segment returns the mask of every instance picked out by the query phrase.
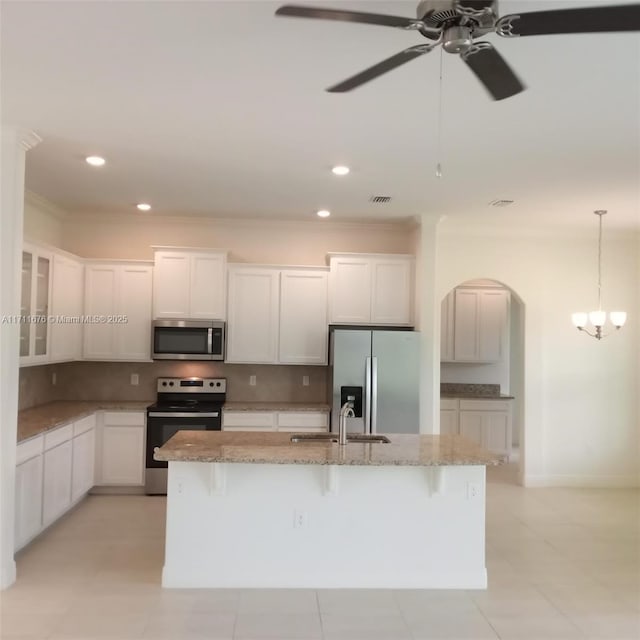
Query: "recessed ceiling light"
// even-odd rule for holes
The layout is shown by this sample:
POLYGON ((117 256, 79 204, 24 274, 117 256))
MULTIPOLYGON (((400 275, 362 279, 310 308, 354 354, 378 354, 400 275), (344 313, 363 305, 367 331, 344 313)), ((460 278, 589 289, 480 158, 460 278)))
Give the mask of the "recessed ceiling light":
POLYGON ((103 166, 106 162, 104 158, 97 156, 89 156, 85 159, 88 164, 89 164, 96 167, 103 166))
POLYGON ((343 165, 333 166, 332 171, 335 175, 342 176, 347 175, 350 171, 349 167, 343 165))
POLYGON ((320 210, 316 212, 319 217, 325 218, 331 216, 330 211, 326 210, 320 210))
POLYGON ((151 209, 151 205, 146 203, 140 203, 136 205, 139 210, 144 211, 148 211, 151 209))

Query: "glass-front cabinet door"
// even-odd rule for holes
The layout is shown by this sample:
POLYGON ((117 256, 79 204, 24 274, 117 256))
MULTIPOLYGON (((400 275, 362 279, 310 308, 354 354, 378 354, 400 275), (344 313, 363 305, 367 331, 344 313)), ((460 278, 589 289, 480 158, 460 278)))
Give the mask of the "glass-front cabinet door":
POLYGON ((49 325, 48 321, 51 275, 51 255, 26 245, 22 255, 22 261, 20 337, 20 350, 21 364, 34 364, 44 362, 48 359, 49 341, 49 325))
POLYGON ((20 344, 19 353, 21 358, 27 357, 31 354, 30 335, 30 324, 28 320, 31 313, 31 299, 33 272, 33 256, 31 252, 23 251, 22 256, 21 286, 20 325, 20 344))

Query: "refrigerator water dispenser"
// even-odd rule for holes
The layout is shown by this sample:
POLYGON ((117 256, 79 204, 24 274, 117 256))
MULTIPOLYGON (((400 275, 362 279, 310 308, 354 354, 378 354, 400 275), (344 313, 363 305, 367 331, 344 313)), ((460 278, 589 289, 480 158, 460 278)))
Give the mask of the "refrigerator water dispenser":
POLYGON ((340 406, 344 406, 345 402, 353 402, 354 417, 359 418, 363 417, 362 401, 363 397, 363 388, 359 386, 341 386, 341 399, 340 406))

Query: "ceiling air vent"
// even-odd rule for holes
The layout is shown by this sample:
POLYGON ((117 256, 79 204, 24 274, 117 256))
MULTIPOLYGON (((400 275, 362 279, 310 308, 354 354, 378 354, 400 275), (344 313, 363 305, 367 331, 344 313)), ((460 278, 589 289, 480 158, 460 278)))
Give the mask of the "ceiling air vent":
POLYGON ((505 199, 495 199, 488 203, 490 206, 499 207, 506 207, 514 203, 514 201, 513 200, 505 199))
POLYGON ((371 196, 369 200, 370 202, 375 203, 381 204, 390 202, 392 197, 388 196, 371 196))

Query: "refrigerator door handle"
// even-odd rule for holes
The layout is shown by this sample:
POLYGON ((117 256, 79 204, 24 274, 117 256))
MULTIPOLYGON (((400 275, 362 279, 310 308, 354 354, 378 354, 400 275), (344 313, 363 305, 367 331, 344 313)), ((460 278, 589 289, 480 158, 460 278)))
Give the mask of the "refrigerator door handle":
POLYGON ((372 357, 366 357, 365 362, 365 368, 364 411, 364 433, 370 433, 371 400, 372 396, 371 392, 372 390, 372 382, 371 375, 372 367, 371 365, 372 357))
POLYGON ((372 357, 371 360, 371 431, 374 435, 377 431, 377 363, 377 357, 372 357))

